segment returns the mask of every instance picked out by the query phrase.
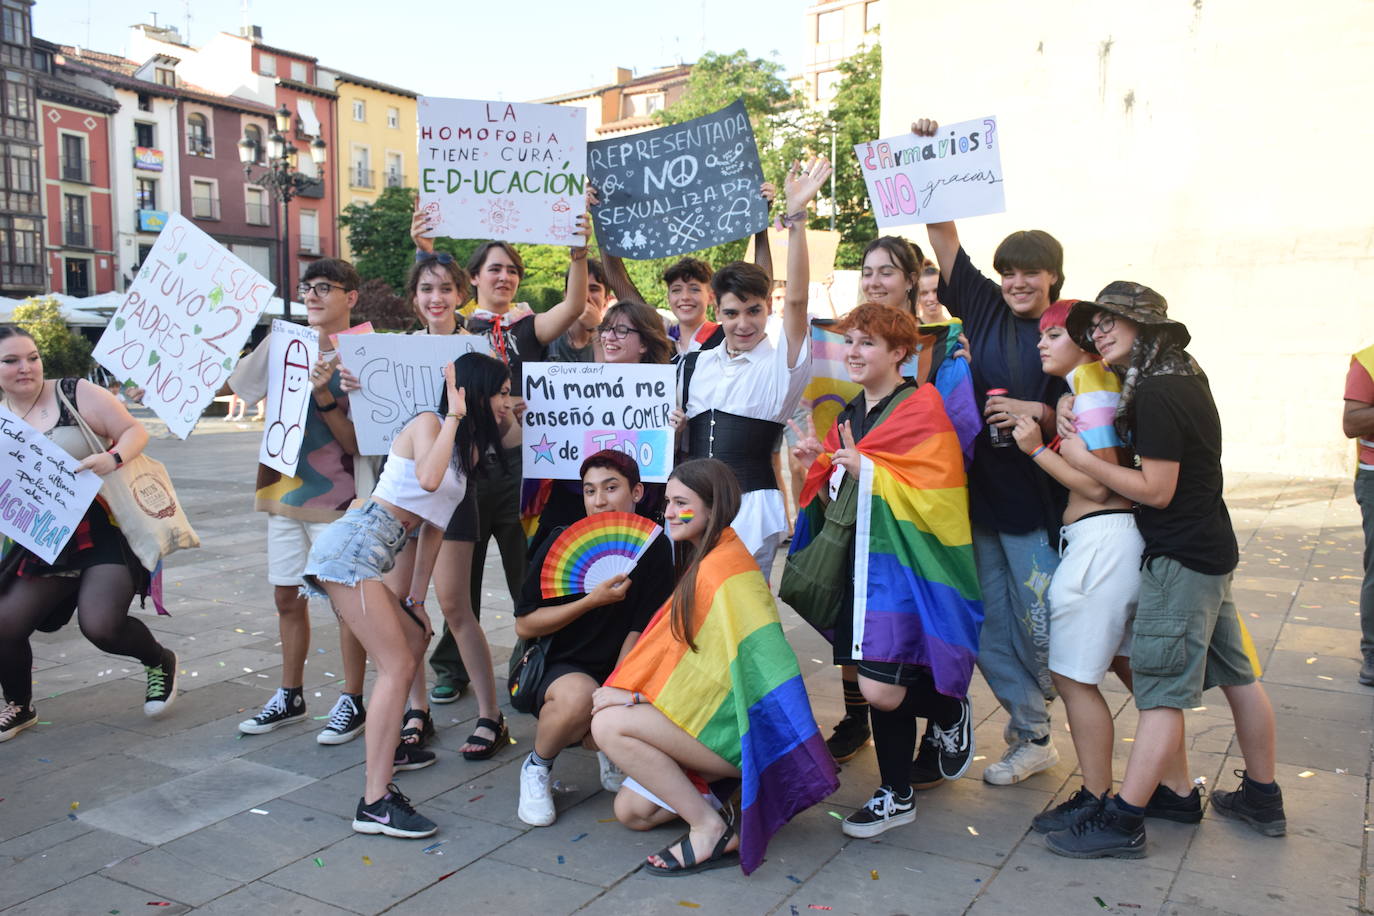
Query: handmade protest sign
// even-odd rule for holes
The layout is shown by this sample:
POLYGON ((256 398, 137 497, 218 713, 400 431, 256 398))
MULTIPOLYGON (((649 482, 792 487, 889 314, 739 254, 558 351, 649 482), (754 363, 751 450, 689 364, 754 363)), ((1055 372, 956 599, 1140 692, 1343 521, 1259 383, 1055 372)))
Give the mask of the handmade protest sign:
POLYGON ((47 562, 53 562, 69 539, 101 487, 101 478, 91 470, 77 472, 78 462, 49 439, 8 410, 0 406, 0 532, 22 545, 47 562))
POLYGON ((268 341, 269 351, 268 380, 264 421, 264 432, 259 455, 259 462, 290 477, 294 477, 301 450, 308 406, 312 391, 309 375, 319 355, 318 333, 314 329, 274 318, 268 341))
POLYGON ((527 409, 523 418, 523 465, 525 478, 579 479, 580 464, 587 456, 604 449, 617 449, 637 459, 643 481, 666 481, 672 465, 672 431, 667 420, 675 402, 674 366, 653 364, 525 363, 522 368, 527 409))
POLYGON ((180 214, 173 213, 96 346, 93 356, 118 379, 145 389, 143 404, 153 410, 178 437, 186 438, 233 368, 250 331, 265 308, 275 287, 248 265, 180 214))
POLYGON ((924 137, 909 133, 854 146, 868 190, 872 210, 879 229, 945 221, 1005 211, 1003 176, 1000 160, 1000 141, 994 116, 942 126, 935 137, 924 137))
POLYGON ((365 334, 338 338, 338 350, 341 361, 359 381, 361 388, 349 394, 350 413, 361 455, 386 455, 396 435, 420 412, 437 410, 444 385, 442 367, 468 352, 490 354, 490 346, 484 335, 443 335, 365 334))
POLYGON ((663 128, 588 144, 588 177, 598 190, 599 202, 591 211, 600 249, 624 258, 649 259, 683 254, 741 238, 762 230, 768 224, 768 204, 758 195, 763 178, 752 128, 742 99, 714 113, 663 128))
POLYGON ((533 244, 569 245, 574 241, 575 218, 583 209, 586 155, 586 110, 580 107, 423 97, 418 100, 419 204, 432 218, 437 236, 466 239, 494 239, 533 244))

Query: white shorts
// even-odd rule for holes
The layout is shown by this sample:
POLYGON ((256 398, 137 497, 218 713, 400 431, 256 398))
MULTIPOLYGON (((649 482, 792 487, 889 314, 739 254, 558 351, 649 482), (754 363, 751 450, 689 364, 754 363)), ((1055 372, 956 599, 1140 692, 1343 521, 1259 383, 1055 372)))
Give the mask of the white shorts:
MULTIPOLYGON (((657 806, 674 814, 678 813, 677 811, 641 784, 632 778, 627 776, 622 784, 623 788, 629 789, 657 806)), ((708 791, 701 793, 704 800, 718 811, 723 807, 721 801, 712 793, 708 791)))
POLYGON ((269 513, 267 520, 268 524, 267 549, 269 583, 275 586, 300 587, 311 545, 331 523, 325 522, 311 523, 269 513))
POLYGON ((1049 670, 1083 684, 1100 684, 1115 656, 1130 656, 1130 634, 1140 589, 1140 565, 1144 545, 1133 514, 1122 512, 1084 518, 1061 529, 1062 558, 1049 587, 1050 623, 1049 670))

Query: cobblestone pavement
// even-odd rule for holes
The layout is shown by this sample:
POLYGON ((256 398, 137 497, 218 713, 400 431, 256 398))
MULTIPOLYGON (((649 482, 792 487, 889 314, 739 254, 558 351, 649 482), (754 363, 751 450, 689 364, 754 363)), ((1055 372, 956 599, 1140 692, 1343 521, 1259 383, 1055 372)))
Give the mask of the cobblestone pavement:
MULTIPOLYGON (((1199 827, 1150 821, 1148 859, 1080 862, 1052 856, 1028 826, 1033 815, 1078 788, 1075 760, 1061 714, 1054 719, 1061 764, 1012 788, 984 785, 981 770, 1000 755, 1005 715, 979 677, 972 693, 979 751, 966 778, 919 796, 918 820, 871 841, 845 838, 837 821, 866 800, 878 782, 871 749, 843 768, 841 790, 781 831, 753 877, 728 869, 668 882, 635 873, 644 856, 675 839, 676 827, 635 834, 612 822, 611 796, 599 789, 594 755, 569 750, 557 762, 559 820, 553 827, 531 829, 516 819, 517 767, 534 734, 530 716, 511 715, 514 745, 485 763, 466 763, 456 752, 477 716, 471 697, 436 710, 438 766, 398 776, 404 792, 441 826, 437 840, 414 842, 354 835, 349 824, 363 781, 363 742, 329 747, 314 740, 342 682, 335 622, 326 607, 315 607, 305 693, 313 720, 260 736, 239 736, 235 724, 259 708, 279 681, 276 621, 265 576, 264 517, 250 509, 259 427, 208 419, 187 443, 157 438, 150 452, 168 463, 205 546, 172 557, 166 577, 169 617, 144 619, 180 656, 182 695, 165 720, 142 715, 143 674, 135 661, 100 654, 72 627, 34 639, 38 725, 0 747, 0 911, 20 913, 178 913, 354 913, 405 912, 840 914, 920 913, 1351 914, 1366 904, 1372 690, 1358 686, 1360 522, 1348 481, 1232 476, 1228 497, 1243 549, 1234 595, 1266 663, 1264 681, 1279 715, 1278 755, 1289 823, 1288 836, 1272 840, 1209 813, 1199 827)), ((1242 766, 1223 697, 1215 690, 1187 717, 1191 768, 1211 786, 1234 787, 1233 769, 1242 766)), ((818 719, 827 730, 842 711, 838 675, 826 662, 828 647, 792 613, 783 619, 807 678, 818 719)), ((481 617, 500 667, 514 641, 510 598, 501 587, 492 550, 481 617)), ((1118 722, 1118 778, 1129 750, 1136 711, 1119 687, 1107 695, 1118 722)))

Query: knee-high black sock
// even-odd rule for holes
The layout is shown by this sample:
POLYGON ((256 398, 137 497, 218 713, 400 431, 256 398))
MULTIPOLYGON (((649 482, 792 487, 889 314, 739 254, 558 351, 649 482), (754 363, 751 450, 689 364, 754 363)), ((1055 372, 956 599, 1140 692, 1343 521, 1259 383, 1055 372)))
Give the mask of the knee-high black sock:
POLYGON ((857 677, 853 680, 842 677, 843 696, 845 707, 845 717, 854 718, 866 723, 869 710, 869 705, 858 684, 857 677))
POLYGON ((917 721, 912 709, 912 694, 909 689, 907 697, 895 710, 883 711, 874 706, 870 710, 874 742, 880 777, 883 784, 893 787, 898 794, 904 796, 910 791, 910 769, 915 750, 917 737, 917 721))

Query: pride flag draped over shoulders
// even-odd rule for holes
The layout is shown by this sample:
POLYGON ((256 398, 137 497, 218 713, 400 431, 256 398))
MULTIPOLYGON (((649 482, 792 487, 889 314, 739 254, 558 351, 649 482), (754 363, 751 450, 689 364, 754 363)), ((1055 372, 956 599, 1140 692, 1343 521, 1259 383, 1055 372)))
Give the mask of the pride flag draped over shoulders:
POLYGON ((741 867, 747 875, 762 862, 767 843, 782 825, 838 788, 835 765, 825 745, 813 715, 796 658, 783 633, 772 595, 754 560, 732 529, 725 529, 717 546, 704 557, 697 575, 693 628, 694 652, 672 634, 668 603, 659 612, 606 684, 641 693, 674 723, 742 772, 741 867))
MULTIPOLYGON (((946 322, 921 326, 917 353, 902 368, 902 374, 923 384, 931 380, 944 399, 944 410, 951 420, 967 462, 972 461, 974 441, 983 424, 974 394, 971 371, 967 360, 953 356, 961 346, 958 339, 963 329, 961 320, 951 319, 946 322)), ((841 410, 860 390, 860 385, 849 380, 845 367, 842 335, 832 330, 833 322, 817 321, 811 324, 812 374, 803 395, 803 403, 810 406, 817 435, 824 440, 841 410)))
MULTIPOLYGON (((852 657, 858 660, 899 662, 929 667, 939 692, 959 698, 966 694, 977 654, 983 611, 972 549, 966 478, 959 439, 934 385, 922 385, 856 444, 862 458, 856 516, 852 657)), ((828 455, 824 453, 810 469, 802 494, 803 505, 791 548, 794 553, 808 544, 824 522, 819 493, 834 467, 828 455)), ((824 444, 831 454, 841 446, 834 428, 824 444)))
POLYGON ((1115 428, 1116 412, 1120 401, 1121 381, 1101 360, 1077 366, 1067 379, 1070 388, 1074 395, 1073 409, 1075 417, 1075 426, 1089 449, 1094 449, 1125 446, 1115 428))

